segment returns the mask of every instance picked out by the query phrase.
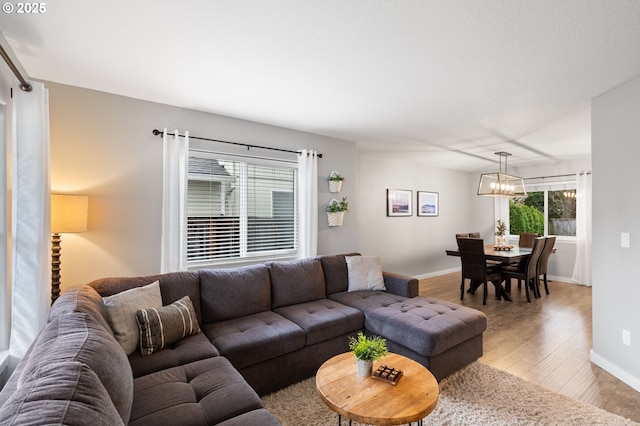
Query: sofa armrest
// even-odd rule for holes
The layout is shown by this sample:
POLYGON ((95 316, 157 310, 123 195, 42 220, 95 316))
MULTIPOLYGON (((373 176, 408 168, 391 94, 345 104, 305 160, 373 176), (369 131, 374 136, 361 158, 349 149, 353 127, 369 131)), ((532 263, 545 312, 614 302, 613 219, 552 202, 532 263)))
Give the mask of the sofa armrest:
POLYGON ((418 296, 419 290, 418 280, 416 278, 395 273, 383 271, 383 275, 386 291, 393 294, 406 297, 414 297, 418 296))

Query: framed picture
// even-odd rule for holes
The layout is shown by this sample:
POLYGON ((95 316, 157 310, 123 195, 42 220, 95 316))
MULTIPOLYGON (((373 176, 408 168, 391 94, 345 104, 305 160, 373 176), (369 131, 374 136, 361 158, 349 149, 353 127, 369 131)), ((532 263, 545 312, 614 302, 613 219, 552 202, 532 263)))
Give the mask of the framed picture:
POLYGON ((393 217, 398 216, 412 216, 412 191, 410 190, 387 189, 387 216, 393 217))
POLYGON ((417 191, 417 216, 439 216, 439 193, 435 192, 417 191))

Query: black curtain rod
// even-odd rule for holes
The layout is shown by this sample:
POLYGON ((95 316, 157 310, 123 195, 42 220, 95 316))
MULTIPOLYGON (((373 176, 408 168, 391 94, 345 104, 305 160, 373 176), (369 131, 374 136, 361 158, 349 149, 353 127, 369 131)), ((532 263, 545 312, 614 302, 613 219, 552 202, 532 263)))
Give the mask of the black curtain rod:
POLYGON ((0 54, 3 58, 6 63, 20 82, 20 86, 19 86, 22 91, 28 92, 32 91, 32 86, 24 79, 15 65, 3 47, 0 44, 0 54))
MULTIPOLYGON (((283 152, 294 153, 300 155, 302 152, 297 151, 275 148, 248 144, 236 142, 220 140, 208 138, 193 136, 189 135, 189 138, 192 139, 202 140, 223 143, 247 147, 247 149, 256 148, 278 151, 283 152)), ((164 132, 157 129, 153 129, 153 134, 157 136, 161 136, 164 132)), ((317 153, 318 158, 322 158, 322 153, 317 153)), ((175 133, 166 133, 170 136, 175 136, 175 133)), ((182 136, 181 134, 177 136, 182 136)))

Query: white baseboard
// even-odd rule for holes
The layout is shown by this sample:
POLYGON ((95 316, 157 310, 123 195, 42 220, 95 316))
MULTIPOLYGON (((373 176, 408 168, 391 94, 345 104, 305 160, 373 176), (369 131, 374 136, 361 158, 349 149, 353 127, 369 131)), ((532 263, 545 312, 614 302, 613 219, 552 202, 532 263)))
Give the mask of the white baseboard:
POLYGON ((461 269, 460 267, 456 267, 451 269, 443 270, 430 273, 422 274, 414 277, 420 280, 434 277, 451 273, 460 271, 461 269))
MULTIPOLYGON (((458 272, 462 269, 459 267, 449 269, 437 271, 435 272, 427 273, 415 276, 419 280, 430 278, 451 273, 458 272)), ((548 276, 548 280, 569 283, 574 283, 570 277, 548 276)))
POLYGON ((548 277, 548 281, 555 281, 567 283, 574 283, 571 277, 565 277, 553 276, 549 275, 548 277))
POLYGON ((595 364, 636 390, 636 391, 640 392, 640 378, 636 377, 629 373, 625 370, 612 363, 592 350, 590 352, 590 360, 595 364))

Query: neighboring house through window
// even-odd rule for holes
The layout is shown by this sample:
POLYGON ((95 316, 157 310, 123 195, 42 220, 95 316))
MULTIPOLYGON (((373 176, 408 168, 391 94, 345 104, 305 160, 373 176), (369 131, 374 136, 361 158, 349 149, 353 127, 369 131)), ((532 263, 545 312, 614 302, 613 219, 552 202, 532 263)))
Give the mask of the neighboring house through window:
POLYGON ((188 172, 187 243, 187 261, 190 266, 201 266, 269 259, 294 258, 297 253, 296 224, 297 212, 295 198, 297 164, 291 162, 243 157, 230 157, 194 151, 190 153, 188 172))

